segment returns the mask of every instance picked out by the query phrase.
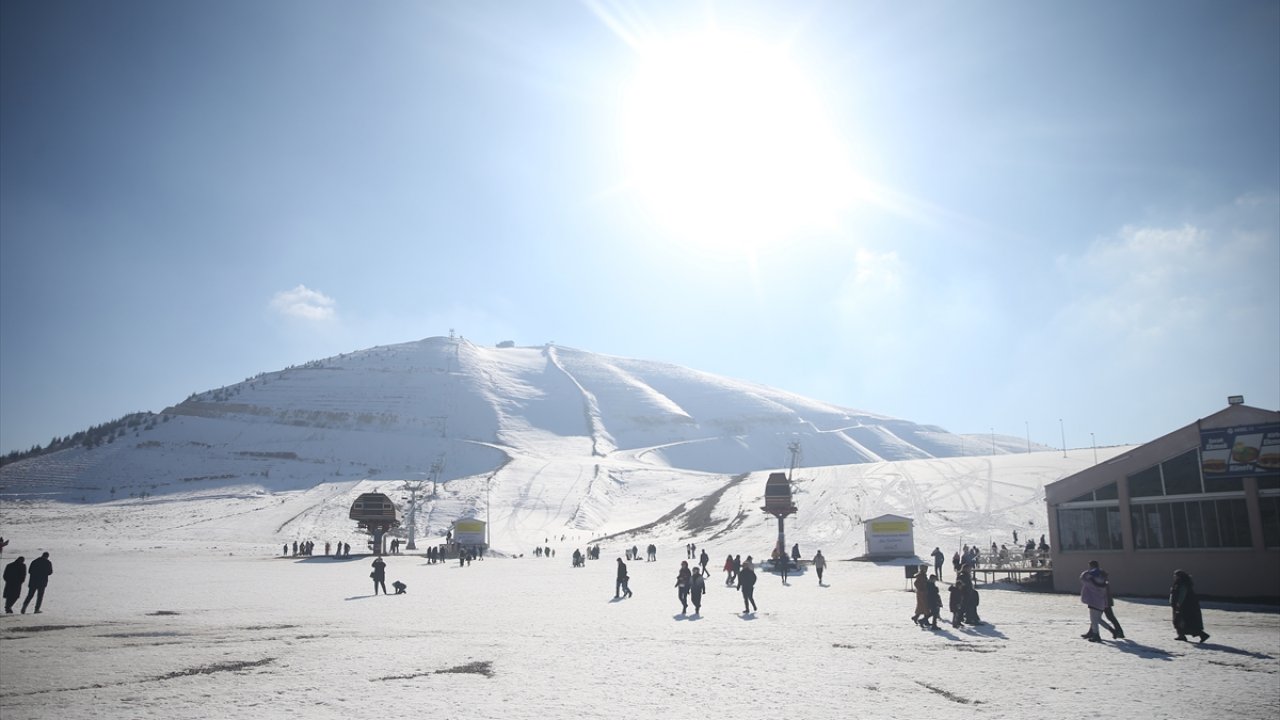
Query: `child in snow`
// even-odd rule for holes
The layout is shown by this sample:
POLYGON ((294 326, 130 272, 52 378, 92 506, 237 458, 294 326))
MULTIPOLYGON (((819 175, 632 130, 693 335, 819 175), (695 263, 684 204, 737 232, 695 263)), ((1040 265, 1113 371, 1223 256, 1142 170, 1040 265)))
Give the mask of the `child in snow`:
POLYGON ((964 591, 959 583, 955 583, 950 586, 949 593, 949 609, 952 615, 951 624, 955 627, 960 627, 961 623, 961 616, 963 609, 963 599, 964 591))
POLYGON ((407 588, 406 584, 400 581, 395 581, 392 585, 393 589, 395 590, 395 594, 405 594, 407 588))

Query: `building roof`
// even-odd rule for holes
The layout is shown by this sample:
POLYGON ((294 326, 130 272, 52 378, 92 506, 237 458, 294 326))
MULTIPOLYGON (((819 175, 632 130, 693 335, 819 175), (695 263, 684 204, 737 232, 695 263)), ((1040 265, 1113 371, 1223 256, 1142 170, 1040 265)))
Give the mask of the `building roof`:
POLYGON ((1241 404, 1232 405, 1106 461, 1046 485, 1045 490, 1046 503, 1053 505, 1068 502, 1087 492, 1112 482, 1118 478, 1146 468, 1199 446, 1201 430, 1223 428, 1244 425, 1280 422, 1280 412, 1267 410, 1241 404))
POLYGON ((869 523, 881 520, 890 519, 904 521, 913 522, 913 519, 908 517, 892 514, 885 514, 872 518, 866 519, 863 523, 869 523))

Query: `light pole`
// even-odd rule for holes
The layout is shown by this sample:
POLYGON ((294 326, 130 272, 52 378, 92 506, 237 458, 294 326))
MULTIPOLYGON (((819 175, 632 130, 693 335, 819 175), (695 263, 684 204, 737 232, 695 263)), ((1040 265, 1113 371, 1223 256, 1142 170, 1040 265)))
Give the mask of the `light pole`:
POLYGON ((992 454, 995 455, 996 453, 996 444, 994 434, 994 427, 990 428, 992 445, 992 454))
POLYGON ((1031 443, 1029 429, 1029 421, 1024 421, 1026 426, 1027 446, 1027 451, 1029 455, 1031 452, 1031 443))
POLYGON ((1097 452, 1095 435, 1091 431, 1091 443, 1093 448, 1094 464, 1097 465, 1097 452))
POLYGON ((1063 457, 1066 458, 1067 456, 1065 438, 1065 429, 1062 418, 1060 420, 1060 428, 1062 435, 1062 439, 1063 457))

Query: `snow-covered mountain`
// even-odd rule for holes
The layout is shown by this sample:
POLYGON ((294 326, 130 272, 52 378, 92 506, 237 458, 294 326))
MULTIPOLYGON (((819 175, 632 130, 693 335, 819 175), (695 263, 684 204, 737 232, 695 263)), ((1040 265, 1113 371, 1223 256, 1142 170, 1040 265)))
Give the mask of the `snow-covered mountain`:
MULTIPOLYGON (((438 337, 326 358, 193 396, 165 410, 157 421, 142 424, 94 448, 77 447, 6 464, 0 471, 0 494, 7 499, 82 502, 232 498, 236 501, 279 494, 289 513, 265 523, 259 532, 272 535, 347 532, 346 512, 354 493, 372 489, 389 492, 415 481, 426 482, 427 500, 417 524, 422 532, 437 532, 462 515, 482 514, 493 519, 495 541, 501 532, 520 543, 569 528, 598 536, 666 522, 709 532, 725 531, 758 514, 759 483, 744 479, 790 464, 792 445, 799 448, 798 490, 823 467, 859 465, 862 472, 889 463, 994 453, 1027 456, 1023 439, 984 436, 964 438, 936 427, 831 405, 782 391, 662 363, 606 356, 562 347, 481 347, 461 339, 438 337)), ((866 488, 845 486, 825 534, 845 533, 876 508, 851 500, 866 488)), ((932 510, 924 497, 885 506, 918 514, 932 510)))

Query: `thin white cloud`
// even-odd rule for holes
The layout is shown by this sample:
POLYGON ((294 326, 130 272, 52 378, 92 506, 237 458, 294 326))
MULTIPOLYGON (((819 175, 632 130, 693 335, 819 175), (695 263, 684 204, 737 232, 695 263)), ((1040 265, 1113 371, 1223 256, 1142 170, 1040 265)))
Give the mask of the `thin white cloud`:
POLYGON ((278 292, 270 299, 269 308, 283 316, 315 321, 324 321, 335 317, 336 302, 331 298, 319 292, 300 284, 295 288, 278 292))

